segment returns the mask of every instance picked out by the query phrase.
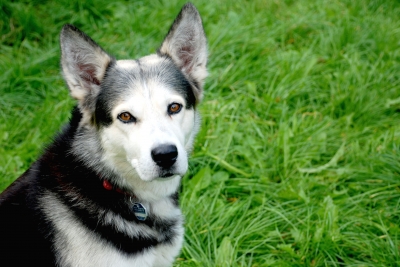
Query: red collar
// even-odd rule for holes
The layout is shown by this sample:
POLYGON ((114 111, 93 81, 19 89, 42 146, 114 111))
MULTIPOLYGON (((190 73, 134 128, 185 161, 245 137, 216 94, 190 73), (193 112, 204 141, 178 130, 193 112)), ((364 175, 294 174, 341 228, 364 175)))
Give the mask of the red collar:
POLYGON ((103 180, 103 183, 102 184, 104 188, 105 189, 109 191, 114 191, 118 193, 130 196, 134 198, 136 198, 136 196, 132 194, 131 194, 128 192, 124 191, 121 189, 117 187, 115 187, 107 180, 103 180))

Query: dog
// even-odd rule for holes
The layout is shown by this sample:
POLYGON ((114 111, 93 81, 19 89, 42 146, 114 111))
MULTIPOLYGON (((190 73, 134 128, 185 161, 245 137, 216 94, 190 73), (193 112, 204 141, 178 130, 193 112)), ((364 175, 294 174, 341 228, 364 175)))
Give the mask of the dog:
POLYGON ((183 7, 156 53, 134 60, 116 60, 84 33, 72 25, 64 25, 60 35, 62 73, 72 97, 77 100, 77 105, 73 108, 69 122, 46 149, 38 160, 0 195, 0 256, 2 263, 11 266, 68 266, 77 267, 126 266, 155 267, 172 266, 182 247, 184 231, 182 214, 179 208, 178 193, 181 179, 188 168, 188 155, 191 151, 200 120, 197 107, 202 98, 204 81, 207 75, 207 43, 200 15, 192 4, 188 3, 183 7))

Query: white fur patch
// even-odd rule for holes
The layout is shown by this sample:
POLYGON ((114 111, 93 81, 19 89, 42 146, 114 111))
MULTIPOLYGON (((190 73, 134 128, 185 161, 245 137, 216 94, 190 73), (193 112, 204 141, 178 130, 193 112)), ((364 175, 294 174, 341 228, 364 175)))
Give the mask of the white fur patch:
POLYGON ((118 60, 117 62, 117 66, 124 69, 131 69, 132 67, 136 67, 137 65, 137 63, 133 60, 118 60))

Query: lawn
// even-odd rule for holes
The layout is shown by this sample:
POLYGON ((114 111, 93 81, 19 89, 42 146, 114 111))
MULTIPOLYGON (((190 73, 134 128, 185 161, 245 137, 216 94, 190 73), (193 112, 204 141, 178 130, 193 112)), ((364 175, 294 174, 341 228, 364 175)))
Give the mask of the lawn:
MULTIPOLYGON (((181 205, 186 218, 185 244, 175 266, 261 266, 400 266, 400 2, 396 0, 307 0, 193 1, 202 15, 209 46, 209 76, 206 82, 204 102, 200 105, 203 121, 190 162, 190 169, 182 182, 181 205)), ((60 75, 58 34, 63 24, 72 23, 90 35, 117 58, 135 58, 155 52, 184 2, 175 0, 127 1, 64 0, 58 1, 17 1, 3 0, 0 6, 0 192, 29 167, 69 117, 69 113, 74 104, 60 75)))

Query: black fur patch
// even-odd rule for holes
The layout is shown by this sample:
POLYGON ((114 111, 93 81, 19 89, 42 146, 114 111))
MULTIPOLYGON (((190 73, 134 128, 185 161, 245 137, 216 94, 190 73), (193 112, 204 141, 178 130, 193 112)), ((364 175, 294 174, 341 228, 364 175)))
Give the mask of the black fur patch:
POLYGON ((38 164, 34 164, 31 169, 27 171, 1 194, 0 201, 0 250, 1 260, 5 265, 14 266, 55 266, 55 258, 52 249, 52 241, 54 233, 51 223, 42 219, 44 215, 37 205, 37 198, 40 193, 40 187, 37 183, 35 170, 38 164))

